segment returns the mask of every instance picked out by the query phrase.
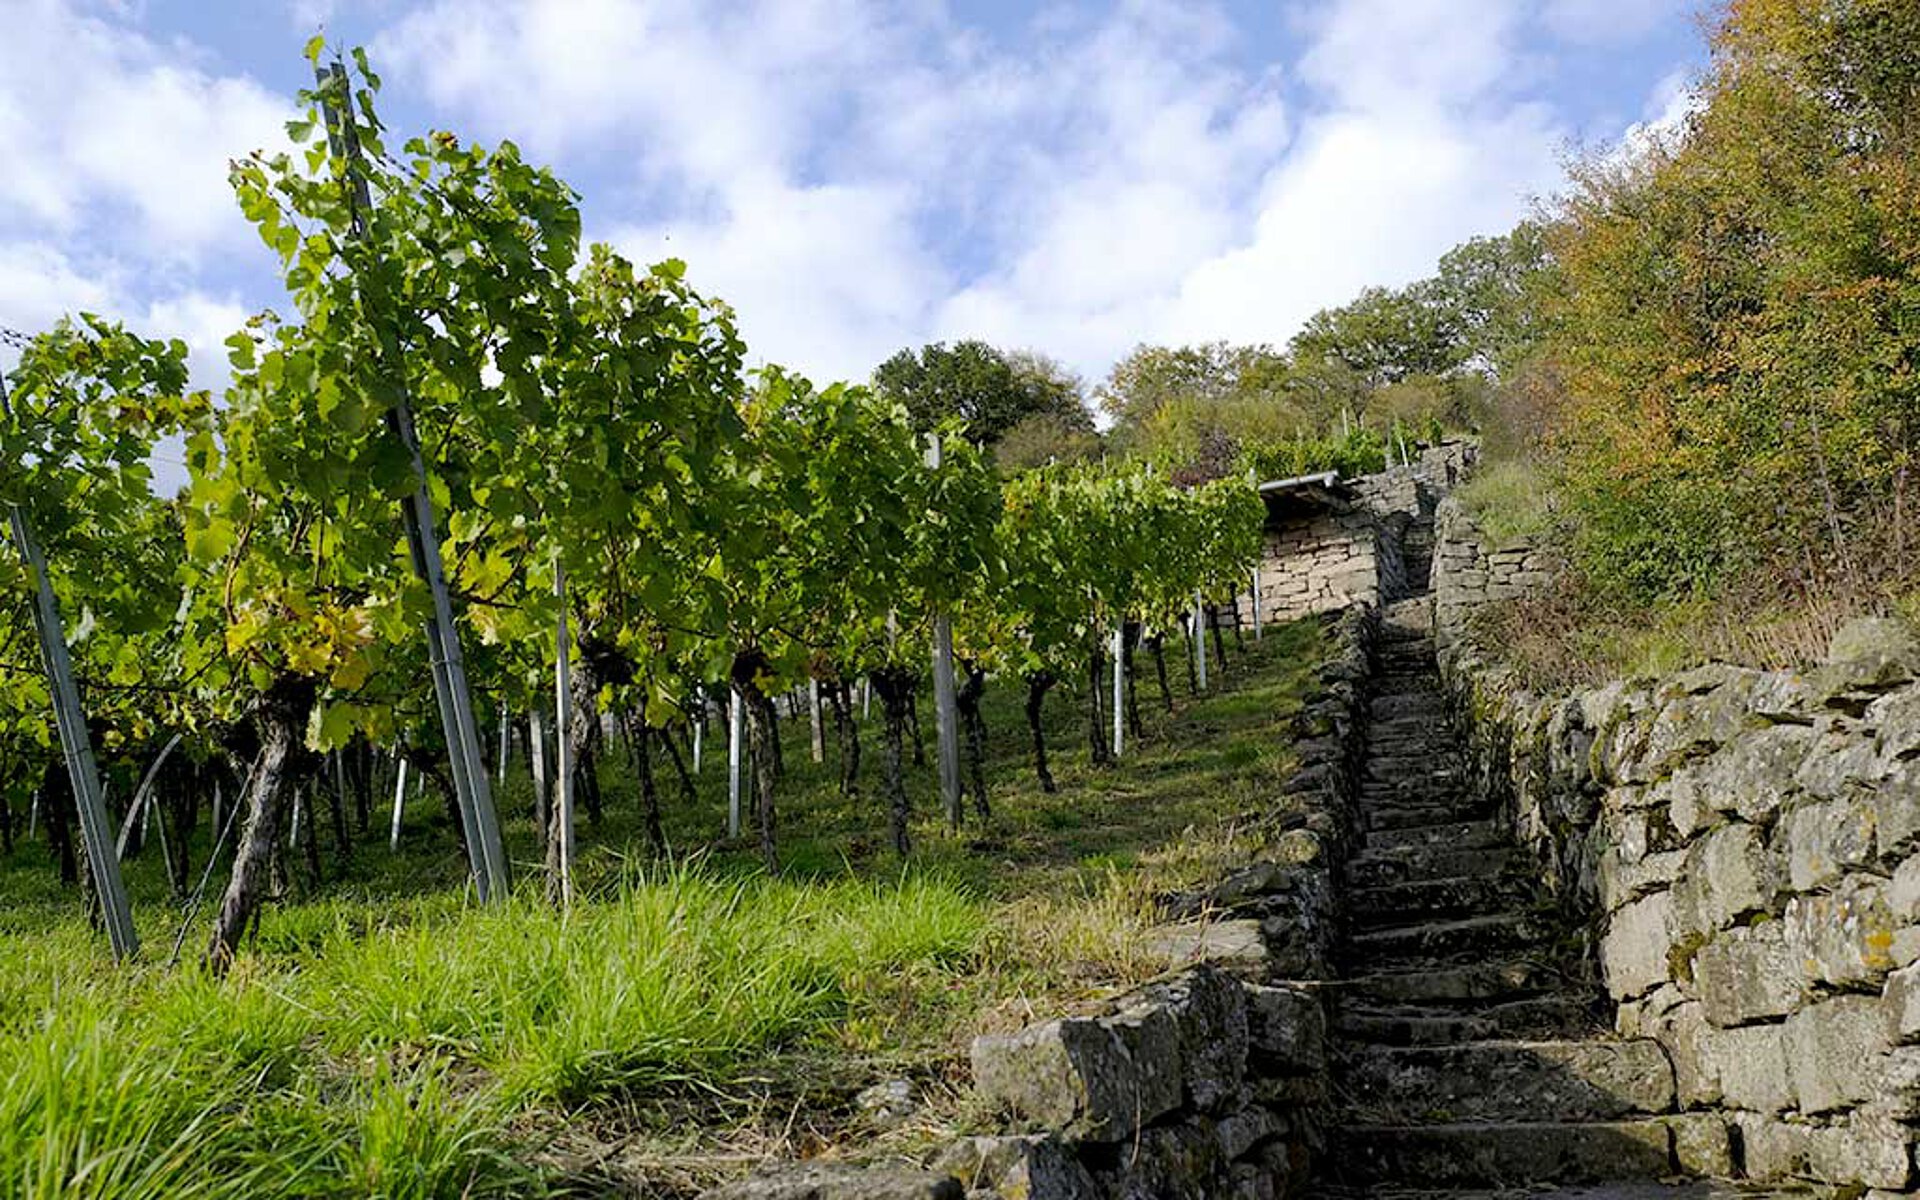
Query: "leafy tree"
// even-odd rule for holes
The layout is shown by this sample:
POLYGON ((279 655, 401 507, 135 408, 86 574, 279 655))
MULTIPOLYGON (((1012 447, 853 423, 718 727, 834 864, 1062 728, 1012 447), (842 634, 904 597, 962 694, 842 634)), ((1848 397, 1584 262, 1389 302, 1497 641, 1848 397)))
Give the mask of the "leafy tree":
POLYGON ((1700 109, 1678 135, 1635 156, 1589 159, 1547 234, 1560 277, 1551 298, 1548 348, 1567 395, 1557 438, 1563 489, 1580 519, 1581 560, 1601 585, 1641 598, 1709 591, 1734 574, 1822 554, 1844 566, 1864 533, 1904 541, 1903 501, 1920 446, 1920 338, 1910 317, 1920 302, 1920 166, 1916 166, 1916 93, 1920 93, 1920 10, 1902 0, 1841 0, 1812 6, 1787 0, 1735 0, 1718 30, 1700 109))
POLYGON ((890 403, 902 405, 916 429, 925 432, 952 418, 964 422, 968 438, 977 446, 990 446, 1021 422, 1035 416, 1049 416, 1068 427, 1091 433, 1092 423, 1080 396, 1079 381, 1053 361, 1032 353, 1008 355, 979 340, 963 340, 950 346, 934 342, 918 350, 902 349, 874 370, 873 388, 890 403))

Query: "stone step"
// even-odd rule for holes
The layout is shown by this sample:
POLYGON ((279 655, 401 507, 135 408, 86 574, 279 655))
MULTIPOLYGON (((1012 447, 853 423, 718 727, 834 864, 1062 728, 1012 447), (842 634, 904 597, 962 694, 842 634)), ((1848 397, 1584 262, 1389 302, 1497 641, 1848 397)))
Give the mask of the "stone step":
POLYGON ((1437 724, 1447 720, 1447 705, 1437 688, 1430 690, 1408 691, 1376 691, 1369 708, 1370 718, 1375 722, 1399 719, 1429 720, 1437 724))
POLYGON ((1416 1183, 1421 1186, 1448 1185, 1500 1186, 1504 1185, 1627 1182, 1658 1179, 1674 1172, 1673 1135, 1668 1124, 1657 1119, 1573 1124, 1499 1123, 1421 1125, 1350 1125, 1332 1130, 1327 1158, 1338 1181, 1349 1184, 1416 1183))
POLYGON ((1506 911, 1518 902, 1520 889, 1515 883, 1497 876, 1463 876, 1420 880, 1352 890, 1349 899, 1349 911, 1355 924, 1362 927, 1380 927, 1406 922, 1411 914, 1430 917, 1461 916, 1506 911))
POLYGON ((1428 879, 1501 875, 1515 863, 1517 852, 1513 847, 1467 848, 1441 846, 1386 853, 1371 848, 1351 858, 1346 869, 1349 887, 1364 888, 1428 879))
POLYGON ((1376 803, 1367 803, 1364 794, 1361 809, 1363 827, 1372 832, 1485 820, 1492 816, 1492 807, 1488 802, 1464 799, 1457 795, 1416 800, 1383 799, 1376 803))
POLYGON ((1492 818, 1417 826, 1376 830, 1367 834, 1364 847, 1366 853, 1389 854, 1422 849, 1491 849, 1512 845, 1511 831, 1492 818))
POLYGON ((1566 994, 1571 984, 1565 973, 1541 957, 1519 956, 1425 969, 1376 971, 1321 985, 1343 1004, 1361 1004, 1379 1007, 1412 1006, 1473 1006, 1476 1011, 1484 1006, 1543 996, 1566 994))
POLYGON ((1477 1005, 1469 1010, 1453 1011, 1437 1007, 1376 1007, 1361 1005, 1343 1005, 1333 1021, 1336 1034, 1348 1040, 1391 1046, 1425 1046, 1505 1039, 1552 1040, 1605 1033, 1592 1005, 1571 994, 1552 994, 1499 1003, 1477 1005))
POLYGON ((1424 716, 1404 718, 1391 718, 1372 723, 1368 731, 1370 744, 1388 744, 1402 739, 1426 742, 1441 741, 1457 743, 1459 739, 1449 724, 1443 721, 1436 722, 1424 716))
POLYGON ((1305 1195, 1304 1200, 1816 1200, 1830 1200, 1831 1193, 1824 1189, 1758 1186, 1716 1182, 1672 1183, 1617 1181, 1598 1187, 1573 1186, 1569 1187, 1528 1188, 1521 1194, 1510 1188, 1483 1190, 1472 1188, 1451 1188, 1440 1191, 1414 1187, 1351 1189, 1337 1185, 1319 1185, 1305 1195))
POLYGON ((1393 784, 1402 781, 1416 781, 1424 785, 1455 783, 1464 783, 1465 768, 1457 755, 1449 753, 1424 757, 1385 758, 1369 755, 1365 763, 1362 781, 1393 784))
POLYGON ((1410 804, 1460 802, 1469 795, 1465 779, 1457 777, 1439 780, 1362 780, 1359 793, 1362 809, 1410 804))
POLYGON ((1364 1122, 1394 1124, 1428 1122, 1552 1120, 1567 1123, 1663 1114, 1674 1108, 1674 1072, 1664 1050, 1652 1039, 1583 1041, 1487 1041, 1418 1046, 1351 1045, 1342 1051, 1336 1069, 1336 1090, 1346 1111, 1364 1122))
POLYGON ((1539 943, 1544 931, 1540 922, 1526 914, 1505 913, 1368 931, 1347 938, 1346 954, 1349 961, 1361 967, 1416 961, 1441 962, 1467 956, 1510 953, 1539 943))

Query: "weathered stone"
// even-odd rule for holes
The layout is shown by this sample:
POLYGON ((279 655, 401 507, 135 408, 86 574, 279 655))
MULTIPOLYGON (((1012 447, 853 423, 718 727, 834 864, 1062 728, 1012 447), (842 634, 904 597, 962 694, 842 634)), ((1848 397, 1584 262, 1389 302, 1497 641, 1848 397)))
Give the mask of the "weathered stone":
POLYGON ((1778 870, 1757 828, 1743 822, 1716 829, 1699 839, 1688 852, 1685 868, 1673 891, 1679 928, 1698 933, 1711 933, 1748 914, 1768 911, 1778 884, 1778 870))
POLYGON ((1217 1111, 1237 1097, 1250 1048, 1245 987, 1232 977, 1204 965, 1159 983, 1149 984, 1119 1001, 1117 1013, 1105 1020, 1120 1031, 1133 1024, 1143 1029, 1170 1020, 1176 1042, 1174 1059, 1185 1105, 1205 1111, 1217 1111))
POLYGON ((1884 772, 1884 766, 1871 741, 1863 737, 1837 731, 1824 736, 1807 755, 1793 775, 1793 781, 1807 795, 1822 799, 1841 798, 1870 790, 1884 772))
POLYGON ((1884 858, 1920 854, 1920 758, 1895 763, 1873 789, 1872 797, 1879 850, 1884 858))
POLYGON ((1230 1113, 1222 1117, 1215 1123, 1214 1134, 1226 1159, 1239 1159, 1268 1138, 1286 1131, 1287 1123, 1283 1118, 1265 1107, 1251 1106, 1230 1113))
POLYGON ((1798 787, 1794 776, 1819 738, 1817 730, 1799 724, 1777 724, 1746 732, 1712 758, 1702 769, 1701 786, 1715 805, 1749 822, 1759 824, 1768 822, 1798 787))
POLYGON ((1092 1178, 1068 1146, 1048 1135, 964 1138, 948 1147, 935 1160, 932 1171, 957 1178, 969 1192, 988 1191, 1003 1200, 1099 1200, 1100 1194, 1092 1178))
POLYGON ((953 1176, 904 1168, 815 1162, 781 1167, 706 1193, 704 1200, 965 1200, 965 1191, 953 1176))
POLYGON ((1900 1046, 1873 1061, 1872 1088, 1877 1106, 1896 1119, 1912 1122, 1920 1119, 1920 1047, 1900 1046))
POLYGON ((1736 1170, 1730 1128, 1724 1118, 1716 1114, 1692 1113, 1665 1118, 1672 1132, 1675 1163, 1681 1170, 1697 1176, 1722 1179, 1732 1178, 1736 1170))
POLYGON ((1331 1155, 1349 1183, 1400 1183, 1416 1179, 1423 1188, 1453 1185, 1484 1186, 1489 1180, 1549 1183, 1660 1177, 1672 1169, 1672 1132, 1660 1119, 1622 1122, 1548 1123, 1471 1123, 1428 1125, 1354 1126, 1335 1130, 1331 1155))
POLYGON ((1127 1200, 1212 1200, 1229 1186, 1231 1168, 1211 1130, 1197 1125, 1176 1124, 1144 1130, 1113 1167, 1097 1168, 1092 1172, 1103 1194, 1127 1200))
POLYGON ((1802 1010, 1786 1021, 1786 1044, 1799 1109, 1809 1114, 1826 1113, 1873 1098, 1874 1060, 1890 1048, 1879 999, 1865 996, 1841 996, 1802 1010))
POLYGON ((1784 1028, 1779 1025, 1759 1025, 1717 1030, 1707 1027, 1700 1046, 1701 1074, 1719 1080, 1722 1096, 1729 1106, 1764 1113, 1782 1112, 1795 1106, 1799 1067, 1792 1063, 1784 1028))
POLYGON ((1159 926, 1147 931, 1141 944, 1146 953, 1178 965, 1212 961, 1233 970, 1256 976, 1263 973, 1268 961, 1268 950, 1261 933, 1261 922, 1255 918, 1184 923, 1159 926))
POLYGON ((1781 1182, 1801 1175, 1806 1168, 1809 1147, 1807 1127, 1753 1113, 1737 1113, 1734 1118, 1741 1138, 1745 1176, 1755 1182, 1781 1182))
POLYGON ((1295 1072, 1316 1072, 1324 1069, 1326 1061, 1326 1020, 1324 1008, 1318 996, 1298 989, 1250 985, 1246 989, 1248 1039, 1253 1058, 1267 1068, 1295 1072))
POLYGON ((1890 618, 1862 617, 1849 622, 1838 631, 1830 643, 1827 658, 1828 663, 1850 665, 1871 673, 1868 677, 1877 682, 1900 682, 1920 675, 1920 636, 1905 622, 1890 618))
MULTIPOLYGON (((1713 1053, 1713 1031, 1706 1021, 1701 1004, 1688 1001, 1666 1006, 1663 1011, 1647 1014, 1639 1024, 1664 1047, 1674 1068, 1677 1098, 1682 1108, 1719 1104, 1723 1096, 1719 1059, 1713 1053)), ((1663 987, 1655 996, 1680 996, 1676 989, 1663 987)), ((1783 1060, 1779 1065, 1784 1088, 1785 1066, 1783 1060)))
POLYGON ((1351 1104, 1382 1120, 1528 1120, 1549 1112, 1559 1119, 1605 1120, 1630 1115, 1670 1111, 1674 1098, 1673 1070, 1658 1042, 1646 1040, 1623 1042, 1486 1042, 1447 1046, 1396 1047, 1356 1046, 1345 1060, 1340 1083, 1351 1104))
POLYGON ((1898 925, 1886 900, 1884 883, 1868 876, 1848 876, 1833 894, 1801 896, 1789 902, 1784 918, 1787 945, 1807 980, 1845 987, 1880 982, 1897 964, 1893 952, 1898 925))
POLYGON ((1127 1022, 1077 1018, 1050 1021, 1013 1034, 976 1037, 970 1052, 976 1088, 985 1099, 1023 1118, 1077 1140, 1120 1141, 1132 1136, 1139 1122, 1154 1120, 1178 1107, 1183 1096, 1179 1036, 1172 1020, 1162 1009, 1143 1011, 1127 1022))
POLYGON ((1781 827, 1791 884, 1795 891, 1806 892, 1829 885, 1850 869, 1873 861, 1877 820, 1874 804, 1865 796, 1851 796, 1840 799, 1798 806, 1785 817, 1781 827))
POLYGON ((1717 1026, 1728 1027, 1786 1015, 1798 1007, 1804 995, 1799 964, 1787 946, 1782 922, 1765 922, 1752 928, 1744 927, 1724 931, 1702 947, 1693 960, 1694 986, 1704 1004, 1707 1019, 1717 1026))
POLYGON ((1913 687, 1884 697, 1874 702, 1868 710, 1867 721, 1877 730, 1876 747, 1886 762, 1920 758, 1920 687, 1913 687))
POLYGON ((1608 850, 1601 853, 1597 870, 1597 881, 1602 904, 1606 911, 1613 912, 1625 904, 1668 886, 1681 876, 1687 857, 1687 851, 1675 850, 1646 854, 1631 862, 1621 854, 1608 850))
POLYGON ((1890 974, 1888 978, 1882 1001, 1885 1012, 1886 1030, 1889 1040, 1904 1044, 1920 1043, 1920 963, 1890 974))
POLYGON ((919 1101, 912 1083, 902 1078, 874 1085, 863 1090, 854 1097, 854 1106, 864 1122, 875 1127, 885 1128, 899 1124, 912 1116, 919 1107, 919 1101))
POLYGON ((1620 1000, 1640 995, 1669 979, 1669 956, 1674 940, 1674 903, 1670 893, 1657 893, 1627 905, 1615 914, 1600 945, 1600 960, 1607 988, 1614 999, 1620 1000))
POLYGON ((1821 1182, 1904 1189, 1912 1182, 1912 1131, 1885 1116, 1862 1110, 1851 1114, 1847 1120, 1833 1126, 1811 1130, 1807 1138, 1807 1169, 1811 1177, 1821 1182))

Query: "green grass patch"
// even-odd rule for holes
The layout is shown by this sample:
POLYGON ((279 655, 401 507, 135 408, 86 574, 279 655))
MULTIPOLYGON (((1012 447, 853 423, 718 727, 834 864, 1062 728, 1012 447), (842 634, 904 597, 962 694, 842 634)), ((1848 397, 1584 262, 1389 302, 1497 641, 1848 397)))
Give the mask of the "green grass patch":
MULTIPOLYGON (((689 1162, 733 1162, 712 1147, 763 1122, 771 1140, 817 1125, 831 1137, 850 1089, 902 1073, 936 1082, 960 1060, 974 1032, 1015 1026, 1125 987, 1165 967, 1140 949, 1158 893, 1217 873, 1242 858, 1293 757, 1283 733, 1320 650, 1317 622, 1280 627, 1229 658, 1216 692, 1190 696, 1177 659, 1169 713, 1142 656, 1144 733, 1115 770, 1087 765, 1085 713, 1065 688, 1048 700, 1047 725, 1060 791, 1045 794, 1033 780, 1020 686, 996 682, 987 695, 994 819, 951 830, 940 817, 932 768, 912 772, 915 854, 904 864, 891 851, 878 790, 879 720, 862 726, 868 770, 859 796, 840 795, 831 737, 823 764, 811 762, 805 720, 782 722, 788 773, 780 788, 783 876, 765 876, 750 841, 724 838, 724 748, 712 745, 691 804, 662 770, 673 861, 647 862, 635 782, 617 751, 603 765, 608 810, 600 828, 582 828, 582 901, 563 913, 541 899, 528 782, 516 777, 499 791, 521 888, 505 906, 475 907, 439 802, 411 800, 400 853, 388 853, 381 820, 316 887, 289 855, 296 895, 269 908, 231 976, 215 980, 193 966, 206 914, 186 931, 186 966, 164 963, 180 918, 152 848, 127 864, 146 949, 142 963, 114 965, 37 841, 0 865, 0 1197, 315 1196, 467 1197, 537 1195, 556 1182, 604 1181, 609 1166, 581 1167, 575 1143, 636 1145, 689 1162)), ((700 1167, 668 1176, 709 1179, 726 1167, 700 1167)), ((207 852, 204 829, 190 847, 198 870, 207 852)))

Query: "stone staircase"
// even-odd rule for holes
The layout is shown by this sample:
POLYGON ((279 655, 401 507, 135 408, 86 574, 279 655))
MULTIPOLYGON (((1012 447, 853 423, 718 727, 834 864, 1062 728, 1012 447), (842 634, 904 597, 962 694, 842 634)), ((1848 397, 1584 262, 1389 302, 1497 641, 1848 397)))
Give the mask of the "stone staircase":
POLYGON ((1600 995, 1585 979, 1559 920, 1536 907, 1508 825, 1469 784, 1459 741, 1449 723, 1435 659, 1426 598, 1389 606, 1383 619, 1361 802, 1364 838, 1346 870, 1350 923, 1342 954, 1342 978, 1331 985, 1335 1063, 1334 1120, 1324 1161, 1328 1196, 1390 1194, 1401 1190, 1522 1188, 1617 1181, 1656 1181, 1684 1173, 1695 1126, 1675 1115, 1673 1068, 1657 1042, 1616 1038, 1606 1031, 1600 995))

